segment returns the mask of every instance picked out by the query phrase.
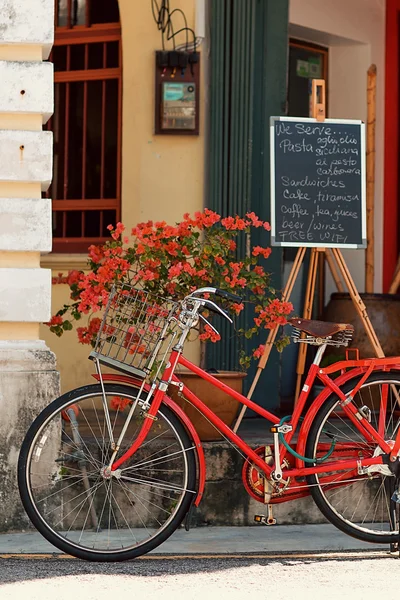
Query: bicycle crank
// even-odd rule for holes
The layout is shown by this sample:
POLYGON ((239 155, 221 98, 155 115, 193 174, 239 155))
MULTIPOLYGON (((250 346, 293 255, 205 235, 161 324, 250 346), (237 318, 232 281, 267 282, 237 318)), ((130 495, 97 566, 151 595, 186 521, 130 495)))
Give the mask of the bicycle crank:
MULTIPOLYGON (((260 502, 267 504, 276 497, 283 495, 290 484, 290 479, 282 479, 278 484, 267 478, 251 460, 247 459, 243 465, 242 476, 243 483, 247 492, 255 499, 260 502)), ((274 458, 272 450, 270 446, 261 446, 254 451, 265 459, 266 464, 272 466, 274 462, 274 458)), ((285 459, 282 464, 282 468, 288 468, 289 464, 285 459)))
POLYGON ((273 509, 272 505, 268 505, 268 516, 262 515, 256 515, 254 516, 254 520, 255 522, 269 526, 275 525, 277 521, 276 520, 273 516, 273 509))

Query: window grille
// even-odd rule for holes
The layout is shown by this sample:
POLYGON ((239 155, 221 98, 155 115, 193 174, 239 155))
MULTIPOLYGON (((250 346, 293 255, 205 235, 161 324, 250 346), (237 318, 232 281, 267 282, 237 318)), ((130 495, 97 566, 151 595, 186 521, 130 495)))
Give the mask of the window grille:
POLYGON ((47 195, 53 199, 53 252, 86 252, 90 244, 99 243, 108 238, 107 225, 116 223, 120 218, 121 176, 122 79, 121 30, 117 0, 56 0, 55 15, 55 41, 50 60, 54 63, 55 75, 55 111, 47 127, 54 132, 54 168, 52 184, 47 195))

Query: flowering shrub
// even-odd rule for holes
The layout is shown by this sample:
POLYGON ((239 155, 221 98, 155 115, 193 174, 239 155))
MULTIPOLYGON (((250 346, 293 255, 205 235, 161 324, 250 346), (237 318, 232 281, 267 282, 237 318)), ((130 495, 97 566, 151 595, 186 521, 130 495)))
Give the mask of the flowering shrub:
MULTIPOLYGON (((285 324, 287 315, 293 310, 292 304, 278 299, 263 264, 272 251, 269 247, 251 246, 251 232, 257 228, 270 229, 269 224, 260 220, 254 213, 247 213, 243 219, 237 216, 224 218, 208 209, 192 216, 185 214, 182 221, 172 226, 163 221, 141 223, 132 229, 131 238, 124 236, 124 227, 120 222, 114 227, 110 225, 111 240, 102 245, 89 247, 88 273, 71 271, 66 278, 60 275, 54 282, 67 283, 71 290, 72 303, 61 308, 48 324, 52 332, 59 336, 66 330, 72 329, 71 320, 79 320, 83 314, 97 313, 106 305, 113 282, 129 278, 131 283, 161 297, 181 299, 196 288, 214 286, 244 297, 244 302, 232 304, 228 307, 238 316, 243 310, 245 302, 251 302, 254 309, 254 326, 240 333, 250 338, 261 330, 285 324), (238 256, 238 236, 245 236, 247 249, 243 256, 238 256)), ((101 321, 98 317, 90 318, 88 326, 77 328, 78 340, 83 344, 94 344, 101 321)), ((201 340, 219 341, 219 337, 210 327, 205 326, 200 335, 201 340)), ((262 354, 262 346, 253 351, 256 358, 262 354)), ((247 367, 249 360, 243 356, 241 362, 247 367)))

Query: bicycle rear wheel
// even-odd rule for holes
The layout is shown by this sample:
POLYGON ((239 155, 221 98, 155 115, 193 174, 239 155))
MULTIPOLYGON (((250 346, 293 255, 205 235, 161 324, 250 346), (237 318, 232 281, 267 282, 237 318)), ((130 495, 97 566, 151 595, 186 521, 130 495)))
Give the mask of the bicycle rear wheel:
MULTIPOLYGON (((103 468, 109 463, 112 452, 106 419, 107 411, 115 442, 124 424, 130 407, 138 392, 132 387, 106 383, 107 410, 104 408, 100 384, 79 388, 56 399, 39 415, 30 428, 22 445, 18 467, 18 481, 22 501, 26 511, 33 524, 46 539, 66 553, 91 561, 118 561, 131 559, 150 551, 167 539, 181 523, 196 493, 196 465, 193 444, 182 424, 167 406, 161 405, 147 438, 137 452, 109 478, 103 468)), ((119 456, 132 445, 143 423, 139 404, 124 436, 119 456)))
MULTIPOLYGON (((398 505, 391 501, 391 497, 399 482, 385 464, 360 476, 357 468, 338 471, 330 471, 329 466, 333 461, 366 458, 381 453, 378 446, 365 440, 359 431, 343 412, 337 396, 331 396, 318 412, 310 430, 306 446, 306 455, 312 458, 324 456, 331 445, 333 437, 337 440, 334 453, 322 464, 326 465, 326 473, 308 476, 307 480, 313 498, 320 510, 329 521, 345 533, 364 541, 374 543, 390 543, 398 540, 398 505)), ((362 408, 365 415, 370 414, 371 425, 380 432, 386 441, 394 440, 400 425, 400 375, 386 372, 376 372, 371 375, 363 385, 352 401, 358 409, 362 408)), ((356 385, 353 379, 341 389, 348 395, 356 385)))

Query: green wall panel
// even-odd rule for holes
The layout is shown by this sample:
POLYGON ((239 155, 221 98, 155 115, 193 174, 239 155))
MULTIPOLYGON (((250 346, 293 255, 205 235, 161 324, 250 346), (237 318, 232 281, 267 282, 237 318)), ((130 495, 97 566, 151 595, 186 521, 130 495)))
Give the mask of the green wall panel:
MULTIPOLYGON (((210 123, 208 157, 208 169, 209 181, 207 206, 223 215, 243 214, 253 210, 262 218, 269 220, 269 116, 285 114, 286 98, 288 36, 288 0, 210 0, 211 47, 210 88, 210 123)), ((207 346, 207 367, 221 369, 236 369, 239 343, 230 325, 226 323, 218 323, 222 338, 220 344, 207 346)), ((279 395, 279 355, 274 349, 253 397, 259 404, 271 408, 277 408, 279 395)), ((275 248, 265 267, 273 274, 273 283, 279 290, 282 286, 282 250, 275 248)), ((253 238, 251 243, 265 245, 269 243, 264 230, 258 233, 259 239, 253 238)), ((251 348, 265 342, 268 332, 257 340, 251 340, 251 348)), ((252 368, 247 379, 247 386, 251 384, 254 373, 252 368)), ((249 319, 244 314, 240 327, 249 319)))

